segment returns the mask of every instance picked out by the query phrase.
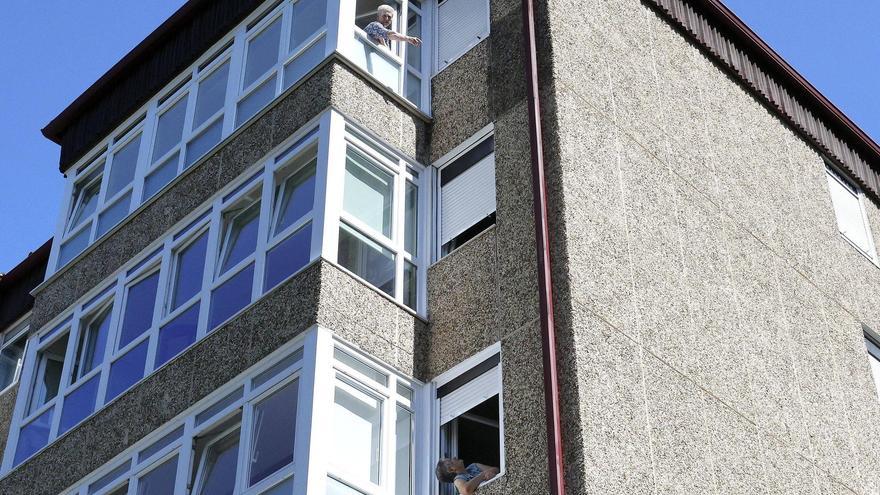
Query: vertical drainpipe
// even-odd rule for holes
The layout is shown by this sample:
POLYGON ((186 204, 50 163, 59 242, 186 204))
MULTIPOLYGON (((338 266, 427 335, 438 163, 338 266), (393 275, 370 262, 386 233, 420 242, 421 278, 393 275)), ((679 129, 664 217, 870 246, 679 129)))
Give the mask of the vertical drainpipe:
POLYGON ((527 83, 527 91, 532 172, 534 216, 538 265, 538 288, 542 338, 547 440, 549 486, 551 495, 565 495, 565 490, 557 359, 553 301, 546 186, 544 168, 542 126, 539 93, 534 11, 534 0, 523 0, 523 34, 526 58, 525 64, 527 83))

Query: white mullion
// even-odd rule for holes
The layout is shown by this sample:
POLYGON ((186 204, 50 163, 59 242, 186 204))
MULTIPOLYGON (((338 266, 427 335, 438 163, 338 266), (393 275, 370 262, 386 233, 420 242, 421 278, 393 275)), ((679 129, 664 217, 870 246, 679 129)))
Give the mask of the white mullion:
POLYGON ((274 95, 276 97, 284 91, 283 70, 283 64, 286 58, 289 53, 292 24, 292 2, 286 2, 281 8, 281 32, 279 38, 278 56, 273 71, 277 74, 276 81, 276 87, 274 95))
POLYGON ((194 134, 192 131, 195 111, 197 94, 199 83, 195 70, 191 70, 191 76, 190 87, 187 94, 184 98, 187 100, 180 144, 180 154, 178 163, 177 176, 183 171, 186 161, 187 146, 190 139, 194 134))
MULTIPOLYGON (((394 493, 395 478, 394 474, 396 453, 395 445, 396 437, 396 404, 395 395, 393 394, 384 398, 381 422, 380 421, 382 449, 380 449, 379 458, 380 474, 379 485, 389 493, 394 493)), ((392 375, 389 380, 389 384, 394 384, 394 378, 392 375)))
POLYGON ((230 66, 224 103, 224 118, 222 136, 224 138, 232 133, 235 128, 236 107, 243 78, 244 67, 245 37, 245 29, 246 25, 242 25, 236 31, 233 38, 233 44, 231 48, 230 61, 230 66))
POLYGON ((364 236, 368 238, 385 249, 394 252, 396 251, 396 242, 390 239, 381 233, 376 231, 355 216, 341 209, 339 218, 350 227, 357 231, 364 236))
POLYGON ((299 436, 295 450, 296 473, 294 480, 294 493, 300 494, 311 493, 326 493, 326 479, 328 471, 329 453, 325 446, 330 433, 333 397, 335 383, 333 367, 333 345, 332 336, 328 330, 318 327, 307 335, 304 347, 303 385, 302 408, 298 408, 298 427, 305 421, 306 428, 302 430, 304 434, 299 436))
POLYGON ((393 177, 394 183, 392 213, 392 242, 395 259, 395 286, 394 299, 399 302, 403 303, 403 288, 404 268, 405 254, 404 256, 405 220, 405 190, 407 181, 405 177, 406 166, 402 159, 399 163, 397 172, 393 177))
POLYGON ((99 379, 98 389, 96 395, 95 412, 106 403, 106 391, 109 381, 110 367, 122 330, 122 318, 118 316, 123 312, 125 304, 127 304, 125 295, 126 286, 124 282, 124 275, 120 275, 113 292, 113 308, 111 314, 110 330, 108 332, 106 346, 102 361, 99 367, 101 375, 99 379))
MULTIPOLYGON (((279 232, 272 235, 270 240, 266 243, 265 252, 271 251, 275 247, 282 242, 286 240, 294 233, 300 230, 314 219, 313 210, 304 215, 294 223, 279 232)), ((271 225, 275 225, 271 223, 269 227, 271 235, 271 225)))
POLYGON ((253 285, 251 301, 256 301, 261 295, 263 291, 263 283, 266 266, 267 245, 271 231, 274 204, 273 197, 273 192, 276 187, 273 168, 271 164, 267 164, 264 168, 262 184, 262 189, 256 248, 255 246, 253 285))
POLYGON ((242 405, 241 422, 239 442, 239 450, 237 462, 237 477, 236 477, 238 488, 234 493, 242 493, 247 489, 249 480, 248 466, 253 439, 251 434, 253 423, 253 405, 250 399, 245 395, 242 405))
MULTIPOLYGON (((4 450, 2 465, 2 473, 5 474, 11 469, 18 441, 19 434, 24 416, 31 401, 31 397, 34 392, 33 388, 36 382, 33 375, 36 370, 36 358, 40 345, 31 345, 26 348, 23 363, 23 369, 19 381, 19 386, 18 397, 15 403, 12 420, 10 426, 8 436, 4 450), (22 388, 23 384, 25 393, 22 395, 22 388)), ((33 338, 36 339, 36 344, 39 344, 38 334, 36 332, 33 338)))
POLYGON ((59 242, 53 242, 50 250, 50 254, 47 267, 45 279, 47 279, 57 271, 61 245, 61 240, 64 236, 64 231, 66 230, 67 220, 72 212, 74 205, 74 201, 70 199, 73 193, 75 186, 75 175, 72 171, 65 181, 63 196, 67 203, 67 207, 60 208, 56 219, 55 238, 59 242))
POLYGON ((152 316, 153 326, 148 332, 152 341, 148 346, 146 369, 145 375, 155 369, 155 357, 158 347, 158 336, 162 325, 165 305, 165 301, 170 299, 170 295, 172 290, 169 283, 170 277, 172 257, 171 255, 170 240, 166 240, 163 247, 158 266, 158 275, 156 297, 152 316))
POLYGON ((133 211, 142 203, 145 178, 151 167, 153 141, 155 136, 155 131, 157 124, 157 99, 153 98, 148 105, 142 125, 141 141, 135 175, 133 181, 133 190, 130 208, 130 212, 133 211))
POLYGON ((344 177, 345 149, 344 135, 345 131, 345 123, 340 115, 331 110, 321 117, 316 173, 315 204, 315 221, 312 232, 311 260, 320 255, 332 262, 337 261, 339 217, 342 207, 342 194, 330 194, 330 191, 340 191, 344 177))
POLYGON ((205 263, 201 288, 199 296, 201 302, 199 319, 199 323, 197 329, 197 340, 201 339, 208 332, 209 314, 212 285, 216 268, 219 258, 219 237, 222 226, 222 198, 216 198, 214 203, 210 217, 206 250, 205 263))
POLYGON ((327 7, 328 40, 330 41, 327 45, 327 55, 329 55, 335 50, 348 54, 350 51, 350 47, 354 47, 354 41, 353 36, 356 5, 356 0, 326 1, 327 7))
MULTIPOLYGON (((397 93, 404 95, 405 82, 407 74, 407 53, 411 46, 406 41, 397 41, 399 48, 399 54, 401 61, 401 69, 398 76, 398 88, 397 93)), ((409 2, 406 0, 400 0, 401 9, 398 28, 398 32, 408 37, 408 6, 409 2)))

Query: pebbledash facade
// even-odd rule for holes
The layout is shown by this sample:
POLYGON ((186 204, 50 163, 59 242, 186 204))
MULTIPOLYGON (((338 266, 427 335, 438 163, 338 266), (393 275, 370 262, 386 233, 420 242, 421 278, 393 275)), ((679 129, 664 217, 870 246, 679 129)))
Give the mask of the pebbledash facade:
POLYGON ((434 479, 433 466, 444 455, 499 466, 501 473, 478 490, 484 494, 563 493, 583 494, 684 493, 878 493, 880 489, 880 270, 873 236, 880 233, 880 149, 716 0, 524 0, 398 0, 395 28, 424 39, 420 48, 394 43, 390 50, 369 43, 361 29, 374 18, 378 0, 191 0, 47 126, 43 134, 61 145, 61 170, 68 180, 45 279, 37 288, 26 332, 16 320, 3 339, 21 364, 0 398, 5 441, 0 494, 325 494, 414 495, 451 493, 434 479))

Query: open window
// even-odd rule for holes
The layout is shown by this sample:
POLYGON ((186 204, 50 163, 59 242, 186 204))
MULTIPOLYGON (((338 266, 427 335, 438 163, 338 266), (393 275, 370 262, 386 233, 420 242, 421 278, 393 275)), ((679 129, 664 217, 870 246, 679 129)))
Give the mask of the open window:
MULTIPOLYGON (((438 378, 436 393, 437 407, 439 411, 439 458, 456 458, 464 461, 465 466, 475 463, 498 467, 503 473, 503 424, 501 406, 501 382, 500 353, 495 347, 489 352, 483 352, 465 362, 463 367, 459 367, 438 378)), ((440 493, 444 495, 456 495, 456 490, 452 484, 441 482, 440 493)))
POLYGON ((7 332, 3 338, 2 348, 0 348, 0 390, 4 390, 18 379, 21 371, 22 363, 27 343, 29 327, 26 321, 24 324, 18 326, 7 332))
POLYGON ((231 418, 221 423, 210 431, 195 438, 193 449, 193 464, 191 486, 193 495, 219 495, 232 494, 237 481, 237 466, 241 428, 241 415, 240 411, 231 418))
POLYGON ((51 345, 38 352, 36 374, 29 404, 29 412, 33 412, 54 399, 58 392, 68 343, 69 334, 65 334, 51 345))
POLYGON ((440 185, 440 237, 441 241, 440 256, 445 256, 480 233, 495 224, 496 199, 495 194, 495 175, 494 138, 490 127, 482 130, 438 162, 440 185))

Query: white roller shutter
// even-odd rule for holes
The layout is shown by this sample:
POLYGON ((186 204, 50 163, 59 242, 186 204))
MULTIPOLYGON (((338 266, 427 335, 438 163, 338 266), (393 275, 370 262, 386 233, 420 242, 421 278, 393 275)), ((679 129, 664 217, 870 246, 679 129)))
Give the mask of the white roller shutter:
POLYGON ((489 0, 444 0, 439 3, 438 10, 438 72, 443 69, 489 35, 489 0))
POLYGON ((440 425, 445 424, 495 395, 499 394, 501 381, 500 366, 496 366, 440 399, 440 425))
POLYGON ((496 207, 495 184, 495 166, 494 153, 487 156, 442 187, 441 192, 441 244, 445 244, 470 227, 495 211, 496 207))
POLYGON ((871 247, 868 228, 865 224, 865 220, 857 192, 848 184, 842 183, 845 179, 840 177, 833 171, 828 169, 828 177, 829 189, 840 232, 866 253, 870 253, 871 247))

